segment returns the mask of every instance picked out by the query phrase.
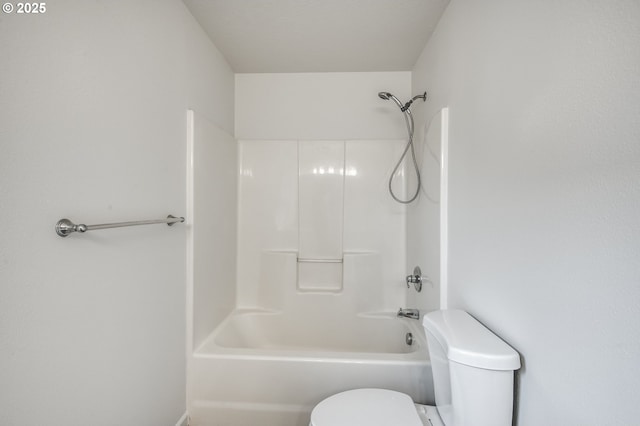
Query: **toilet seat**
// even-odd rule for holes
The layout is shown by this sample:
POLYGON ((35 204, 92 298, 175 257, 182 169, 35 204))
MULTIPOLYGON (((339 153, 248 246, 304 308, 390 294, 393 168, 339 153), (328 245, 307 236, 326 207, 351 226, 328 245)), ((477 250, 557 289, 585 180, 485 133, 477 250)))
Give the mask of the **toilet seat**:
POLYGON ((357 389, 336 394, 320 402, 312 411, 310 426, 387 426, 392 425, 415 426, 423 426, 415 406, 411 398, 406 394, 394 391, 381 389, 357 389))

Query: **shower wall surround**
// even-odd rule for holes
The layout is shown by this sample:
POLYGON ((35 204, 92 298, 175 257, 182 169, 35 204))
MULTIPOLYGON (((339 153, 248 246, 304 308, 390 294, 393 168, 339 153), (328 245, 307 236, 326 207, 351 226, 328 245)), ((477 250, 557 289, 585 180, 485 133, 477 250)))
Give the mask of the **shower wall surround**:
POLYGON ((188 312, 189 322, 193 332, 187 336, 190 348, 197 348, 204 340, 234 308, 236 296, 234 287, 236 269, 237 167, 237 144, 233 137, 206 117, 191 109, 187 114, 188 132, 188 160, 189 164, 187 221, 189 226, 188 235, 188 281, 193 284, 189 294, 193 304, 188 312))
MULTIPOLYGON (((406 72, 346 73, 236 74, 236 137, 239 142, 237 307, 281 309, 295 305, 295 309, 320 309, 325 306, 363 311, 395 310, 405 303, 407 291, 403 281, 406 274, 406 207, 393 201, 387 192, 387 180, 404 147, 406 135, 404 123, 395 107, 379 99, 378 92, 388 90, 403 98, 410 97, 411 74, 406 72)), ((405 179, 403 175, 393 183, 402 194, 405 179)))
POLYGON ((391 310, 404 303, 406 292, 403 281, 405 266, 405 206, 393 202, 386 191, 387 178, 404 146, 404 140, 320 141, 290 141, 240 140, 240 157, 238 263, 238 303, 239 307, 283 308, 276 295, 285 293, 278 286, 290 285, 294 279, 297 291, 340 294, 347 280, 342 271, 349 271, 351 282, 363 277, 359 287, 369 294, 362 294, 368 303, 356 303, 358 310, 391 310), (291 268, 292 263, 278 257, 289 258, 297 258, 297 272, 274 271, 275 265, 291 268), (283 275, 291 277, 274 283, 273 277, 283 275))
MULTIPOLYGON (((448 209, 448 175, 449 171, 448 156, 449 112, 448 108, 442 108, 417 128, 415 139, 419 161, 422 184, 420 197, 407 208, 407 228, 412 231, 407 233, 407 265, 411 271, 414 266, 420 266, 423 274, 423 286, 421 293, 409 292, 408 305, 427 311, 431 311, 447 307, 446 290, 447 285, 448 209)), ((409 189, 415 185, 412 173, 409 173, 409 189)))
POLYGON ((298 290, 338 291, 342 290, 343 228, 345 161, 345 143, 341 141, 306 141, 298 143, 298 199, 298 227, 298 290))

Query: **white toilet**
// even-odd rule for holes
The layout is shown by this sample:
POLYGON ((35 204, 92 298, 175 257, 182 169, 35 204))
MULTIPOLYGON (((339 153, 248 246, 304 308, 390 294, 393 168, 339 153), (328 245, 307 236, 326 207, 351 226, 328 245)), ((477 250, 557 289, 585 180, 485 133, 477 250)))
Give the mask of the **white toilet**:
POLYGON ((433 373, 436 407, 414 404, 408 395, 395 391, 380 389, 356 389, 340 393, 327 398, 318 404, 312 411, 310 426, 512 426, 514 370, 520 369, 520 359, 518 353, 467 313, 460 310, 443 310, 429 313, 422 320, 426 333, 433 373))

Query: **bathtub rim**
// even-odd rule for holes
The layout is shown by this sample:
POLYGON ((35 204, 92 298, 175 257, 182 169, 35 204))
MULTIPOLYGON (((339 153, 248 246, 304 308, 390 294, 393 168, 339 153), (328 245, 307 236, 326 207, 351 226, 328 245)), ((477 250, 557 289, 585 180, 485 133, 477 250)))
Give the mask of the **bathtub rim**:
POLYGON ((284 311, 259 308, 237 308, 229 314, 197 348, 190 354, 195 358, 224 359, 229 358, 255 360, 289 361, 294 360, 302 362, 323 362, 358 363, 395 364, 399 362, 418 365, 423 364, 430 364, 425 332, 420 321, 404 318, 397 318, 395 312, 383 311, 358 313, 354 316, 361 318, 384 319, 402 321, 413 335, 418 347, 414 351, 403 353, 314 350, 276 349, 233 347, 227 347, 218 345, 215 340, 220 331, 237 316, 244 315, 281 315, 284 311))

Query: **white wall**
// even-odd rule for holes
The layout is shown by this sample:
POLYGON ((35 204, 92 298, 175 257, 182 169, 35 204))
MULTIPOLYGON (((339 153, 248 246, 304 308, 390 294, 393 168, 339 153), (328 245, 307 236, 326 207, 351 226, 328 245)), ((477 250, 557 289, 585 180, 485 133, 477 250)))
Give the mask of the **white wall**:
POLYGON ((229 132, 233 132, 234 75, 180 1, 99 2, 95 1, 58 1, 47 3, 48 11, 42 16, 4 15, 0 16, 0 216, 5 226, 0 249, 0 419, 2 425, 174 425, 185 411, 185 226, 164 227, 160 225, 99 231, 62 238, 55 235, 52 227, 61 216, 88 224, 185 214, 185 155, 186 109, 191 106, 229 132))
POLYGON ((407 99, 410 93, 411 72, 382 72, 360 73, 346 73, 236 74, 236 139, 264 139, 271 140, 294 139, 317 140, 378 139, 397 139, 406 137, 406 131, 400 114, 389 114, 393 110, 392 101, 382 101, 377 94, 382 91, 390 92, 402 99, 407 99))
POLYGON ((636 394, 640 373, 640 243, 640 185, 640 126, 637 116, 640 106, 640 3, 633 1, 530 2, 501 0, 482 2, 453 0, 413 71, 413 90, 427 88, 432 96, 420 116, 431 117, 441 107, 450 106, 450 306, 466 309, 520 351, 524 365, 519 375, 517 425, 612 425, 635 424, 640 415, 636 394))

